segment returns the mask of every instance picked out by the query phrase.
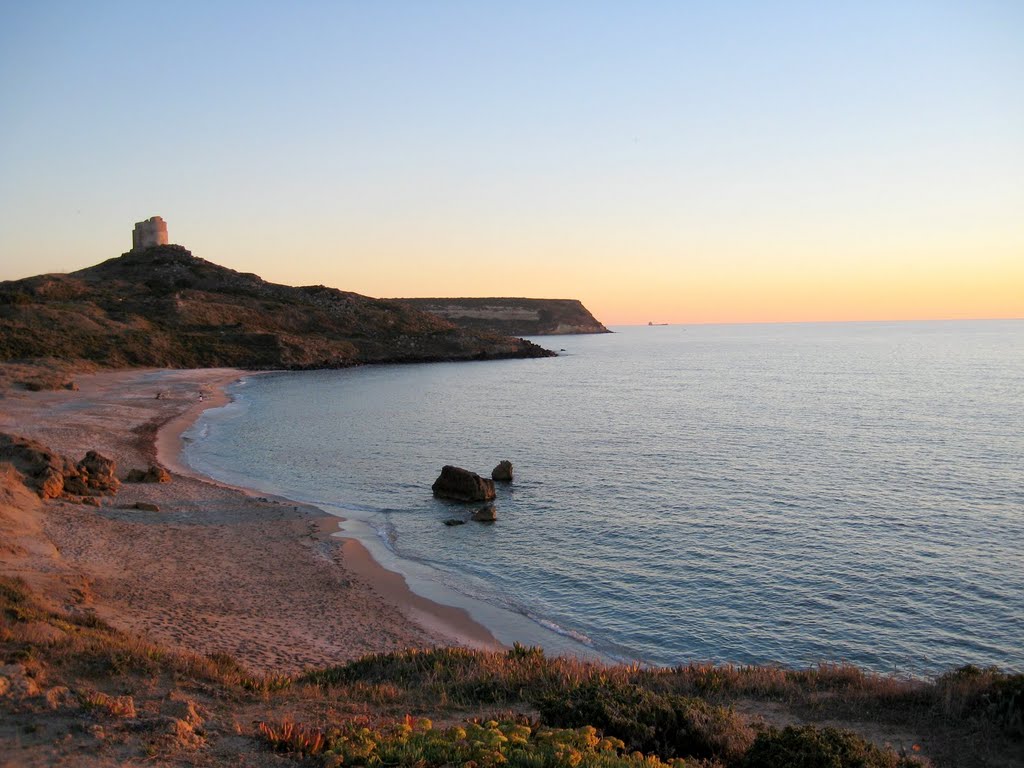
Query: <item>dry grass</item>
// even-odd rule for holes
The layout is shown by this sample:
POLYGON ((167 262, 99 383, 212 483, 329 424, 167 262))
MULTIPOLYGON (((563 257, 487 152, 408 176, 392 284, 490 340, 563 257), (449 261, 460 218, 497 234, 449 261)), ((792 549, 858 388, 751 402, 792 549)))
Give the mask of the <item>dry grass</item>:
POLYGON ((99 368, 93 363, 82 361, 72 362, 51 358, 42 358, 34 360, 15 362, 0 362, 0 398, 20 391, 44 391, 76 388, 75 377, 79 375, 93 372, 99 368))
POLYGON ((56 612, 42 606, 20 579, 0 577, 0 639, 7 662, 23 662, 44 659, 48 668, 56 675, 101 679, 124 676, 150 677, 164 673, 199 682, 216 684, 230 691, 269 692, 288 688, 292 678, 274 675, 265 676, 254 674, 228 655, 203 656, 172 650, 139 636, 117 630, 93 614, 56 612), (60 631, 55 638, 42 643, 34 639, 40 624, 46 624, 60 631))
MULTIPOLYGON (((294 677, 256 674, 225 653, 203 656, 176 651, 116 629, 91 614, 50 610, 18 580, 0 577, 0 662, 23 669, 38 712, 52 699, 73 702, 86 734, 99 717, 106 730, 121 728, 124 744, 137 743, 138 754, 196 748, 204 740, 175 720, 174 736, 144 737, 167 695, 198 696, 226 722, 265 722, 262 738, 251 724, 247 749, 258 751, 266 742, 298 755, 330 751, 332 727, 357 721, 377 729, 410 713, 454 723, 490 711, 504 724, 539 712, 549 720, 534 725, 572 727, 599 724, 606 733, 666 760, 678 749, 693 749, 689 757, 737 766, 760 725, 734 713, 737 705, 758 701, 784 710, 791 721, 902 725, 924 738, 935 765, 1012 765, 1021 752, 1024 676, 967 667, 933 681, 901 680, 836 664, 798 671, 769 667, 690 665, 673 668, 646 668, 635 665, 612 666, 561 657, 549 658, 539 649, 517 646, 505 653, 449 648, 371 655, 345 665, 313 670, 294 677), (710 747, 677 746, 698 743, 678 736, 680 729, 689 730, 710 747)), ((439 759, 460 753, 440 728, 417 746, 439 759)), ((623 765, 620 755, 581 756, 593 764, 623 765)), ((562 765, 546 751, 521 764, 562 765)), ((804 740, 816 747, 832 743, 829 734, 804 740)), ((390 755, 416 755, 397 743, 390 755)), ((778 732, 780 741, 808 735, 778 732)))

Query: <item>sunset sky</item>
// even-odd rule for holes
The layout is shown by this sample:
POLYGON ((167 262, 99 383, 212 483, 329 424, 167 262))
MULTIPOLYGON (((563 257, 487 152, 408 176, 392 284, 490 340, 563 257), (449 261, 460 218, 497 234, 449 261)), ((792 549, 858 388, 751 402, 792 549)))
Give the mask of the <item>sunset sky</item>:
POLYGON ((1024 2, 1001 2, 493 2, 39 2, 0 5, 0 280, 85 267, 130 249, 133 222, 161 214, 174 241, 204 259, 290 285, 323 284, 375 296, 515 296, 579 298, 606 324, 824 320, 1024 317, 1024 2))

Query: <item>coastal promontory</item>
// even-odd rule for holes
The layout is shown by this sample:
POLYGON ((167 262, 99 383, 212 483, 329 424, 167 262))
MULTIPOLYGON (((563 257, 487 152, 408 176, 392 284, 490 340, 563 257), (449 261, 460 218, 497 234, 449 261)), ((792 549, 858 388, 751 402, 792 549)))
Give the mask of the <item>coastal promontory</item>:
POLYGON ((320 285, 296 287, 270 283, 253 274, 238 272, 197 257, 181 246, 161 244, 132 251, 92 267, 65 274, 49 274, 0 283, 0 361, 50 359, 91 362, 106 367, 233 367, 251 369, 333 368, 367 363, 471 360, 549 356, 554 354, 530 342, 494 331, 466 328, 404 302, 377 299, 320 285))
POLYGON ((497 298, 416 298, 396 300, 418 310, 428 312, 468 330, 487 331, 516 336, 609 333, 608 329, 577 299, 497 298))

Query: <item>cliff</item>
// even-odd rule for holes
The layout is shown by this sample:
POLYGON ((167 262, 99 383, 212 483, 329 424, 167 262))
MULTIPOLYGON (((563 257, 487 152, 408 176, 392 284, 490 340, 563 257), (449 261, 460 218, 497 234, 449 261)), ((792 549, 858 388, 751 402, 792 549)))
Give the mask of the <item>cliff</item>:
POLYGON ((536 345, 488 331, 465 329, 404 303, 373 298, 321 286, 293 287, 270 283, 252 274, 240 273, 196 257, 180 246, 166 245, 127 254, 69 274, 51 274, 0 283, 0 361, 52 358, 89 361, 111 367, 149 366, 183 368, 213 367, 268 368, 331 368, 366 363, 540 357, 554 354, 536 345))
POLYGON ((489 298, 415 298, 396 300, 416 309, 441 317, 465 329, 490 331, 513 336, 536 336, 543 335, 609 333, 608 329, 595 318, 579 300, 568 299, 489 298))

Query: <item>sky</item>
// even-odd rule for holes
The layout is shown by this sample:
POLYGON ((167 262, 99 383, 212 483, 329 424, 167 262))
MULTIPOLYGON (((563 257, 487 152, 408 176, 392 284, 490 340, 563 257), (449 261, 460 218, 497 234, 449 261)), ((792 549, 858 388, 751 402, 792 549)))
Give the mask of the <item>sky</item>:
POLYGON ((290 285, 322 284, 378 297, 520 296, 581 299, 605 324, 996 318, 1024 317, 1024 4, 1018 0, 815 2, 430 2, 189 2, 0 2, 0 280, 83 268, 130 250, 133 223, 158 214, 168 222, 170 240, 213 262, 290 285))

